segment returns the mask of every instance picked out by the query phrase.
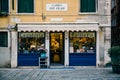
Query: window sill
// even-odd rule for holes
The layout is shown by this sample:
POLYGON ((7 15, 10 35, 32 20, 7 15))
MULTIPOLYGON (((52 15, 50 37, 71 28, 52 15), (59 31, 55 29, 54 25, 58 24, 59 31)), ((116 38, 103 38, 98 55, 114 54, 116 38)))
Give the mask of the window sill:
POLYGON ((8 16, 8 13, 6 12, 0 12, 0 17, 4 17, 8 16))
POLYGON ((94 15, 98 14, 98 12, 79 12, 80 15, 94 15))
POLYGON ((17 15, 34 15, 36 13, 17 13, 17 15))

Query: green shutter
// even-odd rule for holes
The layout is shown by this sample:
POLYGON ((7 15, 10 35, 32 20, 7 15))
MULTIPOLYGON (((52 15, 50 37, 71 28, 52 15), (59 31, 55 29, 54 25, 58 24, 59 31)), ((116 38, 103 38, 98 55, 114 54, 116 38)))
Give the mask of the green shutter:
POLYGON ((96 12, 96 0, 88 0, 88 12, 96 12))
POLYGON ((81 3, 80 8, 81 6, 80 11, 83 12, 96 12, 96 0, 81 0, 81 3))
POLYGON ((34 0, 18 0, 18 13, 33 13, 34 11, 34 0))
POLYGON ((8 37, 7 32, 0 32, 0 47, 7 47, 8 45, 8 37))
POLYGON ((8 12, 8 8, 9 4, 8 6, 8 0, 0 0, 0 11, 3 12, 8 12))
POLYGON ((81 0, 81 12, 86 12, 87 10, 88 5, 87 7, 87 1, 89 0, 81 0))

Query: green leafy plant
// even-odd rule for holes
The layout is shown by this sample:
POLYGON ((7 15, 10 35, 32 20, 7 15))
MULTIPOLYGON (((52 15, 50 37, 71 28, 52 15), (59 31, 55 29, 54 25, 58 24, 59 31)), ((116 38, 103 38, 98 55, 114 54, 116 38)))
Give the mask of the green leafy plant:
POLYGON ((112 68, 114 73, 120 73, 120 46, 115 46, 111 47, 108 51, 108 55, 110 56, 111 60, 112 68))
POLYGON ((114 46, 112 47, 108 50, 108 53, 111 58, 113 58, 120 57, 120 46, 114 46))

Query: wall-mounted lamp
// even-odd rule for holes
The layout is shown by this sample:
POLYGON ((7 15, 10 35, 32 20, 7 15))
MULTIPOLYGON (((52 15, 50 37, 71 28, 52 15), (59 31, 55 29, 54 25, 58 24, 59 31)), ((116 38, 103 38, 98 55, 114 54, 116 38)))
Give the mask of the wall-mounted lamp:
POLYGON ((46 17, 43 13, 42 15, 42 20, 45 20, 46 18, 46 17))
POLYGON ((100 27, 100 31, 104 31, 104 27, 100 27))

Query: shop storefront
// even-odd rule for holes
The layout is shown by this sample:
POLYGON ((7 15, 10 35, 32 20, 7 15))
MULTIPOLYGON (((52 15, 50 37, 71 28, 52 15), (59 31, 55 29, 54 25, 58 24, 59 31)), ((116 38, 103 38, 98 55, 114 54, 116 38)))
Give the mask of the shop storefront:
POLYGON ((38 66, 38 59, 40 55, 40 50, 39 52, 40 48, 45 48, 45 44, 44 46, 45 42, 45 33, 43 32, 19 32, 18 35, 18 66, 38 66))
POLYGON ((69 35, 69 65, 74 66, 95 66, 96 64, 96 32, 94 31, 88 31, 86 32, 70 32, 69 35))
POLYGON ((90 23, 89 25, 87 24, 83 25, 79 23, 80 24, 76 23, 62 24, 56 23, 58 24, 41 24, 37 25, 25 24, 19 24, 18 27, 18 60, 17 62, 18 66, 38 66, 38 59, 40 56, 39 50, 40 48, 44 48, 47 49, 47 55, 48 59, 47 61, 48 66, 56 66, 60 65, 67 66, 96 66, 96 64, 98 60, 98 47, 96 46, 99 39, 98 38, 98 25, 95 23, 91 25, 90 23), (87 32, 86 30, 87 28, 87 32), (32 27, 33 26, 35 27, 32 27))

